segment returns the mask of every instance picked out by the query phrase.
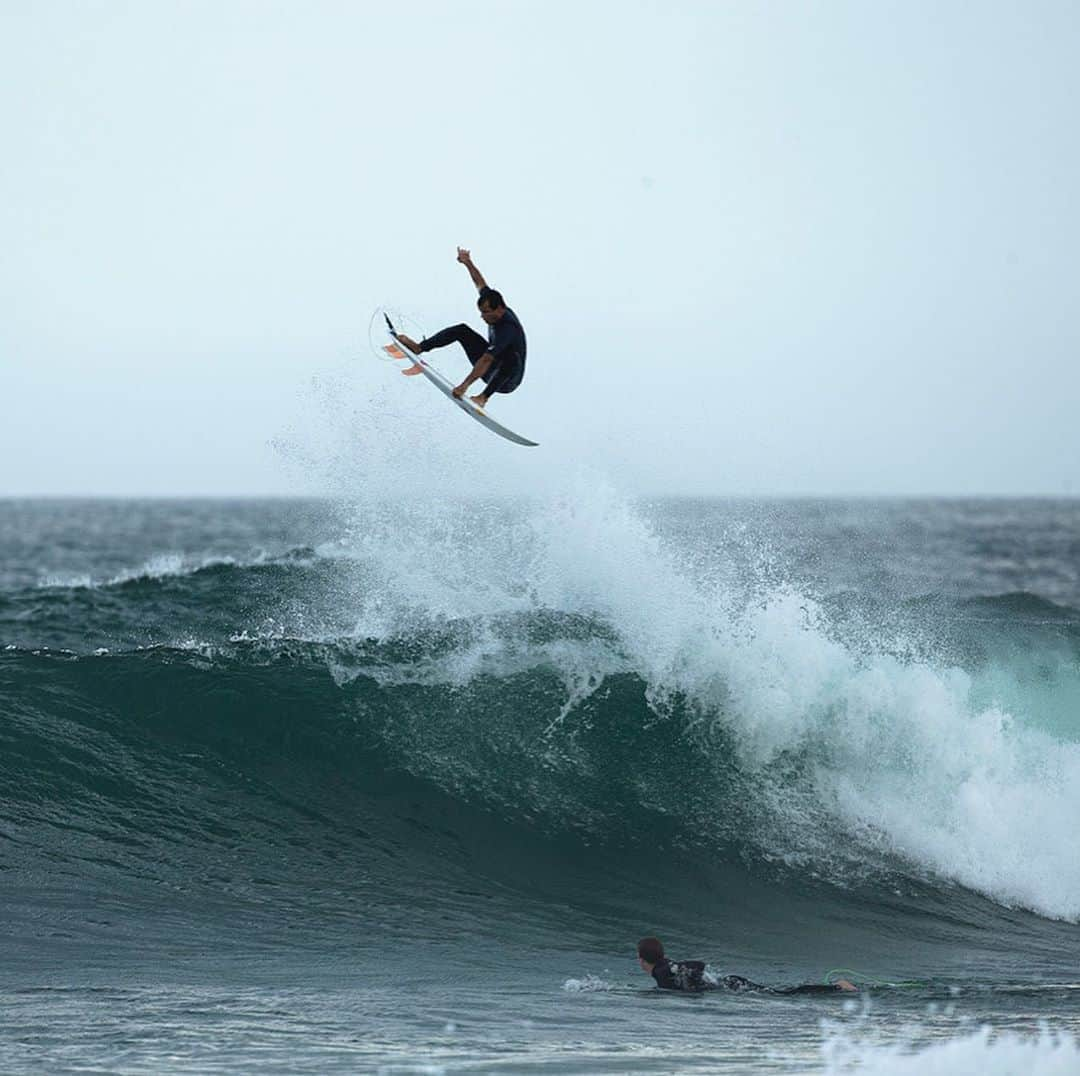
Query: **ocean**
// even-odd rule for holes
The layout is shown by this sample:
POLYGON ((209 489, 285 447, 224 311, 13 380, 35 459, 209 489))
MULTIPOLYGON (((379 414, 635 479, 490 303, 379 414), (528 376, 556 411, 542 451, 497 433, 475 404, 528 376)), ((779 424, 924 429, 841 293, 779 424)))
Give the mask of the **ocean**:
POLYGON ((1072 1073, 1080 1066, 1080 500, 634 500, 585 477, 535 500, 0 500, 0 1071, 66 1073, 1072 1073), (670 953, 775 987, 845 975, 862 987, 855 997, 659 992, 637 964, 634 946, 641 935, 659 935, 670 953))

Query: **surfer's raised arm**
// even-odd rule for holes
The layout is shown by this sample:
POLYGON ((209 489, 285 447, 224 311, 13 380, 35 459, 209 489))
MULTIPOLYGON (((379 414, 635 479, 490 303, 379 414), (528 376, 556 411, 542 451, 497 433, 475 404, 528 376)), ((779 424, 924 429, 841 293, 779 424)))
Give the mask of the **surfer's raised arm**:
POLYGON ((471 259, 470 251, 459 247, 457 251, 457 260, 466 267, 475 286, 481 291, 487 287, 486 282, 482 275, 473 263, 471 259))

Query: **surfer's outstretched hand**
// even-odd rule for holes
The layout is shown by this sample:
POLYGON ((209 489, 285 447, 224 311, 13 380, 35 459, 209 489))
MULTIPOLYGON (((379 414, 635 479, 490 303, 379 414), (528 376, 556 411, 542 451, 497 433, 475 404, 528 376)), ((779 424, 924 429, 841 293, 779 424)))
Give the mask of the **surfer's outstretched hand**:
POLYGON ((471 254, 469 250, 459 247, 457 249, 457 261, 466 265, 470 264, 471 260, 471 254))

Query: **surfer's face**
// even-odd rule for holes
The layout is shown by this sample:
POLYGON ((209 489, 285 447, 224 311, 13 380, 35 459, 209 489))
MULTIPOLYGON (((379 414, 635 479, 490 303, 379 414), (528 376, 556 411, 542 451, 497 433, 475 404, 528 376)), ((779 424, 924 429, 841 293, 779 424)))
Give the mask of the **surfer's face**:
POLYGON ((504 305, 493 309, 489 303, 485 302, 479 306, 480 315, 486 324, 495 324, 502 317, 506 309, 504 305))

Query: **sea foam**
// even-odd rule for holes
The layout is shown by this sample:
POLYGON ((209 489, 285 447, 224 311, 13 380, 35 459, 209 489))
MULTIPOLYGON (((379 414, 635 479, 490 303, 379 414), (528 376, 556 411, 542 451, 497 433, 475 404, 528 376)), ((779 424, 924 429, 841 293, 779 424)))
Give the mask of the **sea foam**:
POLYGON ((1019 1073, 1035 1076, 1070 1076, 1080 1070, 1080 1043, 1070 1034, 1042 1028, 1034 1035, 1023 1035, 1013 1032, 996 1033, 991 1027, 984 1027, 970 1034, 928 1044, 906 1043, 883 1045, 850 1036, 843 1032, 828 1033, 822 1048, 825 1075, 858 1072, 867 1076, 952 1076, 959 1073, 979 1073, 983 1076, 1014 1076, 1019 1073))

